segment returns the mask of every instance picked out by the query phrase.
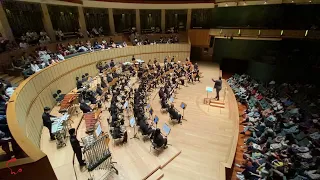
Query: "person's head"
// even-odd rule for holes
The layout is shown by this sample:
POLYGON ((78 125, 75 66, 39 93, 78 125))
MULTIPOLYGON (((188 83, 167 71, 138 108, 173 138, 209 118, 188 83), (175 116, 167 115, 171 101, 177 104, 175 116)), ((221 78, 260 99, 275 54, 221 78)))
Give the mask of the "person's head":
POLYGON ((158 127, 155 131, 155 136, 161 133, 160 129, 158 127))
POLYGON ((76 77, 76 80, 79 80, 79 77, 76 77))
POLYGON ((82 75, 82 78, 85 78, 85 75, 82 75))
POLYGON ((219 77, 219 81, 220 80, 223 78, 219 77))
POLYGON ((85 73, 85 76, 88 77, 90 75, 87 73, 85 73))
POLYGON ((75 134, 75 128, 71 128, 70 130, 69 128, 69 132, 70 136, 76 135, 75 134))
POLYGON ((97 87, 101 87, 101 85, 99 84, 97 84, 97 87))
POLYGON ((50 112, 50 108, 49 107, 45 107, 44 110, 45 113, 49 113, 50 112))
POLYGON ((36 64, 36 61, 32 61, 32 64, 36 64))
POLYGON ((171 104, 171 108, 174 108, 174 104, 171 104))

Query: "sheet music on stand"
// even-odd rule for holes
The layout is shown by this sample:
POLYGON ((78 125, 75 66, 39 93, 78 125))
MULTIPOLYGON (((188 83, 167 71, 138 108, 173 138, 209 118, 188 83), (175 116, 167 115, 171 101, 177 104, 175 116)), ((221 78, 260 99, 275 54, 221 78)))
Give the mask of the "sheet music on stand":
POLYGON ((173 103, 174 99, 173 97, 170 97, 169 102, 172 103, 173 103))
POLYGON ((135 119, 136 118, 132 117, 129 122, 130 122, 130 126, 133 127, 135 126, 135 119))
POLYGON ((123 106, 123 110, 124 109, 128 108, 128 103, 129 105, 128 101, 126 101, 123 106))
POLYGON ((158 124, 159 119, 158 116, 155 115, 154 119, 154 123, 157 124, 158 124))
POLYGON ((99 137, 101 135, 102 131, 101 125, 98 123, 98 125, 95 131, 97 137, 99 137))
POLYGON ((171 130, 171 128, 165 123, 163 126, 162 130, 164 131, 167 136, 170 134, 171 130))

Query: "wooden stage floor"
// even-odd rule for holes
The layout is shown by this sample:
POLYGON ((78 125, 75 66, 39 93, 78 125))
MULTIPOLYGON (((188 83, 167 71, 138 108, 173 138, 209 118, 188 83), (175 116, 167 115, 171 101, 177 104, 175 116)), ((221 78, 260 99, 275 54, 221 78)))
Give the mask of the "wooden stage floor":
MULTIPOLYGON (((150 141, 143 141, 141 137, 138 139, 130 139, 133 135, 134 129, 127 126, 128 136, 128 143, 124 145, 113 145, 112 140, 109 144, 113 160, 117 162, 116 167, 119 171, 119 176, 113 174, 106 179, 122 179, 126 180, 147 179, 165 179, 172 180, 203 179, 225 179, 224 167, 222 171, 221 164, 226 163, 228 160, 234 137, 238 132, 235 126, 235 122, 229 118, 229 103, 237 103, 224 98, 226 81, 223 84, 223 88, 220 93, 220 101, 225 103, 223 108, 207 106, 203 104, 204 97, 207 97, 206 86, 214 87, 211 78, 218 79, 220 72, 218 65, 212 64, 200 64, 199 68, 204 77, 200 79, 202 81, 191 84, 178 90, 174 101, 175 107, 182 113, 182 109, 179 107, 182 101, 187 104, 182 125, 178 124, 171 124, 168 113, 161 113, 158 94, 158 90, 153 91, 150 98, 150 103, 155 113, 159 118, 159 122, 158 127, 161 128, 165 122, 171 127, 171 132, 168 138, 169 145, 167 149, 157 154, 152 149, 150 153, 150 141)), ((41 142, 41 150, 47 154, 55 172, 59 180, 75 180, 75 173, 78 180, 83 180, 88 179, 89 175, 85 168, 81 170, 75 157, 73 166, 73 155, 71 146, 68 139, 67 146, 57 150, 55 142, 49 141, 49 135, 48 130, 44 127, 41 142)), ((108 128, 106 119, 110 114, 105 110, 101 115, 101 120, 103 131, 108 132, 108 128)), ((77 135, 79 138, 85 136, 85 130, 84 123, 81 123, 77 135)), ((73 117, 75 127, 79 124, 82 114, 73 117)), ((99 179, 104 172, 95 172, 95 179, 99 179)), ((215 97, 215 92, 208 94, 209 97, 215 97)), ((58 109, 53 109, 53 115, 58 109)))

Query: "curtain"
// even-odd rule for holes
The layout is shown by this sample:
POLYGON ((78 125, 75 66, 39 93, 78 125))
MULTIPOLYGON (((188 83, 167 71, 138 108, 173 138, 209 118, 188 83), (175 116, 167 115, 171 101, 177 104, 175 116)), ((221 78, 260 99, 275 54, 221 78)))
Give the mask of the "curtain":
POLYGON ((20 36, 28 31, 34 31, 38 33, 42 30, 44 29, 43 23, 42 20, 42 13, 40 4, 23 2, 9 1, 3 1, 3 8, 5 12, 12 31, 14 36, 16 37, 20 37, 20 36))
POLYGON ((128 30, 128 29, 136 26, 136 15, 135 10, 127 9, 113 9, 113 13, 114 19, 115 29, 117 33, 121 33, 124 31, 128 30))
POLYGON ((211 27, 211 25, 213 18, 213 10, 216 8, 213 8, 209 9, 193 9, 192 12, 191 27, 194 28, 202 28, 207 29, 211 27))
POLYGON ((103 29, 103 33, 104 35, 108 35, 110 31, 109 22, 108 9, 98 8, 84 8, 84 13, 86 24, 87 30, 91 32, 92 28, 96 28, 98 30, 101 26, 103 29))
POLYGON ((151 29, 153 27, 161 27, 161 10, 140 10, 140 14, 141 28, 144 29, 151 29))
POLYGON ((180 30, 184 30, 186 29, 187 15, 187 10, 166 10, 166 28, 176 27, 177 28, 180 30))
POLYGON ((78 31, 79 27, 79 22, 78 18, 79 16, 77 7, 67 6, 48 5, 48 9, 53 27, 54 30, 60 29, 63 32, 74 32, 78 31))

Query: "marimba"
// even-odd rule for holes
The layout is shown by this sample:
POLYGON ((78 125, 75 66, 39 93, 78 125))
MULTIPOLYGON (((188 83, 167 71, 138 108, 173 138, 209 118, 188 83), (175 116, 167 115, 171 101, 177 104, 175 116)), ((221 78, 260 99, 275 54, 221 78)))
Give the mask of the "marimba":
POLYGON ((78 98, 79 94, 67 94, 61 102, 60 104, 60 108, 59 113, 66 111, 68 111, 68 110, 71 106, 75 104, 79 104, 79 100, 78 98))
POLYGON ((85 113, 83 117, 84 118, 86 127, 86 131, 87 133, 90 132, 94 131, 96 123, 98 122, 99 118, 99 116, 101 112, 102 111, 98 110, 95 112, 85 113))

